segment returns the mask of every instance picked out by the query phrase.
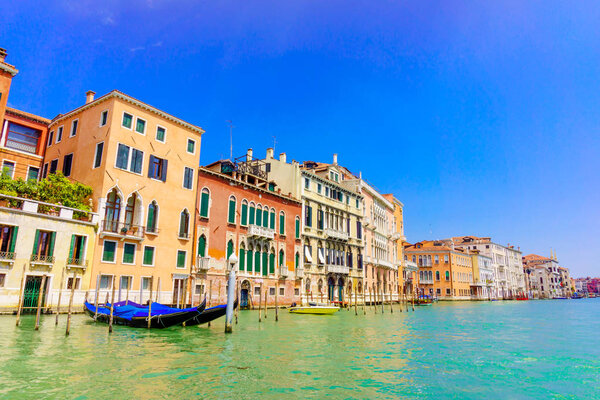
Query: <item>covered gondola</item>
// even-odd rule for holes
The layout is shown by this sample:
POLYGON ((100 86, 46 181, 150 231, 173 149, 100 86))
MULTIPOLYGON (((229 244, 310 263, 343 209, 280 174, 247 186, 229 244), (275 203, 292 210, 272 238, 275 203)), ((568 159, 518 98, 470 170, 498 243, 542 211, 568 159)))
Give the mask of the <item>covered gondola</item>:
MULTIPOLYGON (((158 303, 152 303, 150 310, 150 327, 160 329, 182 324, 199 315, 205 310, 206 302, 206 298, 199 306, 184 309, 174 308, 158 303)), ((148 306, 135 303, 131 301, 124 301, 113 304, 113 324, 142 328, 148 328, 148 306)), ((97 321, 109 323, 111 310, 108 304, 103 306, 98 306, 97 313, 97 321)), ((96 313, 96 307, 92 304, 86 301, 84 304, 86 313, 93 318, 96 313)))
MULTIPOLYGON (((226 304, 224 304, 211 307, 206 309, 197 316, 187 321, 186 321, 185 325, 188 326, 198 325, 207 323, 225 315, 227 306, 226 304)), ((234 303, 233 309, 237 308, 238 302, 237 297, 234 303)))

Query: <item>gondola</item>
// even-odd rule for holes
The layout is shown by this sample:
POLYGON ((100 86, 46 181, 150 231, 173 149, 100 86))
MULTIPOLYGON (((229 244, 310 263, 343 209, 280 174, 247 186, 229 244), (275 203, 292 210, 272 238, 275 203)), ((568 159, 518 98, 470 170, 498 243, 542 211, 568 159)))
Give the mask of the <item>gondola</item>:
MULTIPOLYGON (((201 312, 200 315, 196 316, 189 320, 185 322, 185 326, 191 326, 198 325, 210 322, 216 319, 225 315, 227 306, 226 304, 222 304, 212 307, 208 308, 201 312)), ((238 302, 237 297, 234 302, 233 309, 237 308, 238 302)))
MULTIPOLYGON (((151 322, 150 327, 160 329, 182 324, 187 321, 200 315, 205 309, 206 303, 206 298, 200 306, 183 309, 169 307, 159 303, 152 303, 151 308, 151 322)), ((113 304, 113 324, 139 328, 148 328, 148 306, 138 304, 131 301, 124 301, 113 304)), ((110 317, 110 304, 103 306, 98 306, 97 313, 97 321, 109 323, 110 317)), ((84 304, 86 313, 93 318, 96 312, 96 307, 92 304, 86 301, 84 304)))

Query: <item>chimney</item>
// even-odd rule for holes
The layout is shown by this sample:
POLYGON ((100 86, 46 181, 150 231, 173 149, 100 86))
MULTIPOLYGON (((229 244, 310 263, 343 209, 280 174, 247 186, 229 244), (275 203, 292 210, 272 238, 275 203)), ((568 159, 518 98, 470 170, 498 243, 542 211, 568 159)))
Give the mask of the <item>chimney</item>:
POLYGON ((280 153, 279 158, 282 163, 286 163, 286 153, 280 153))
POLYGON ((86 104, 88 104, 94 101, 94 97, 96 93, 94 91, 90 90, 86 92, 86 104))
POLYGON ((274 149, 272 148, 267 148, 266 154, 266 158, 269 159, 273 159, 274 151, 274 149))
POLYGON ((2 48, 0 48, 0 62, 4 62, 5 59, 7 55, 7 53, 6 49, 2 48))
POLYGON ((252 160, 253 156, 253 152, 252 148, 250 148, 247 150, 246 161, 248 162, 252 160))
POLYGON ((334 153, 333 156, 333 164, 335 165, 339 164, 338 163, 337 157, 338 157, 337 153, 334 153))

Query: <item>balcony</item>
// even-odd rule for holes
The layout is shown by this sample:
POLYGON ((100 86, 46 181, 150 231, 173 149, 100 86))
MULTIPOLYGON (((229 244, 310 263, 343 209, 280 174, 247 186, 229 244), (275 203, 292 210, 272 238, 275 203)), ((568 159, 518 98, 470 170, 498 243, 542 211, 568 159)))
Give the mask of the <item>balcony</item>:
POLYGON ((268 228, 252 224, 248 226, 248 236, 253 237, 255 237, 261 239, 273 240, 275 235, 275 230, 273 229, 268 228))
POLYGON ((419 269, 416 263, 411 261, 406 261, 405 264, 405 270, 408 271, 413 271, 415 272, 419 270, 419 269))
POLYGON ((349 267, 345 266, 337 265, 327 264, 326 268, 327 272, 328 273, 347 274, 349 274, 349 267))
POLYGON ((391 235, 391 239, 392 241, 396 241, 402 238, 403 236, 400 232, 396 232, 391 235))
POLYGON ((289 276, 289 271, 286 266, 280 266, 279 269, 279 276, 281 277, 285 277, 289 276))
POLYGON ((100 228, 100 237, 110 236, 134 240, 143 240, 145 232, 145 228, 143 226, 128 224, 124 222, 109 220, 102 220, 100 228))
POLYGON ((31 264, 37 265, 48 266, 52 266, 55 260, 54 256, 41 255, 37 255, 33 254, 30 259, 31 264))
POLYGON ((419 283, 422 284, 432 284, 434 283, 433 279, 432 279, 426 278, 428 279, 419 279, 419 283))
POLYGON ((299 279, 303 278, 304 276, 304 269, 302 268, 297 268, 295 271, 296 278, 299 279))
POLYGON ((194 272, 197 273, 203 273, 208 271, 209 270, 209 266, 210 258, 208 257, 197 257, 196 266, 195 264, 194 272))
POLYGON ((7 262, 11 264, 14 263, 16 255, 16 253, 14 252, 0 252, 0 262, 7 262))
POLYGON ((326 228, 325 231, 325 235, 329 238, 330 238, 343 241, 348 241, 349 237, 349 235, 345 232, 334 230, 330 228, 326 228))
POLYGON ((86 269, 88 266, 88 260, 86 260, 78 258, 67 258, 67 268, 75 267, 78 268, 86 269))

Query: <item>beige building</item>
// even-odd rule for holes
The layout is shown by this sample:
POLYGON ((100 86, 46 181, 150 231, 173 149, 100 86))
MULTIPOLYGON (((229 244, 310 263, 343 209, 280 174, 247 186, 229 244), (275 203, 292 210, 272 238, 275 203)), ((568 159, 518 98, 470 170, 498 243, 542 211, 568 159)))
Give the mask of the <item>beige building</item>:
POLYGON ((194 247, 192 237, 196 203, 197 169, 199 162, 202 129, 116 90, 94 99, 94 92, 88 92, 85 104, 53 119, 49 127, 49 137, 43 165, 43 176, 60 171, 71 179, 91 186, 93 190, 93 207, 101 219, 91 267, 92 273, 90 287, 99 289, 102 300, 115 283, 118 299, 128 298, 140 302, 146 301, 150 292, 160 290, 159 302, 187 303, 189 276, 193 262, 194 247))
POLYGON ((21 287, 24 287, 23 301, 24 311, 34 311, 37 306, 40 290, 42 294, 41 306, 44 310, 55 309, 61 296, 61 311, 66 308, 73 284, 75 291, 74 302, 79 312, 90 282, 92 260, 95 251, 98 220, 97 214, 84 212, 63 206, 8 196, 0 195, 0 312, 14 312, 18 306, 21 287))

